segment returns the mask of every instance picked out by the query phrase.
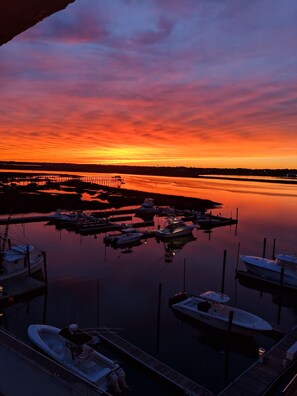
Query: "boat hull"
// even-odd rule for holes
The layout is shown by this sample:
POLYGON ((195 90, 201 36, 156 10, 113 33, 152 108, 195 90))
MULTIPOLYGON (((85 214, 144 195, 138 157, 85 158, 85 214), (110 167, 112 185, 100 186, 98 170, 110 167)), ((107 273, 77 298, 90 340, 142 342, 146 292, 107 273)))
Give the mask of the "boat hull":
POLYGON ((4 273, 0 275, 0 282, 5 280, 12 279, 18 279, 23 278, 27 276, 29 276, 37 272, 42 269, 44 263, 44 259, 43 255, 39 255, 30 261, 30 266, 26 265, 26 267, 23 263, 15 264, 15 268, 12 269, 8 272, 4 272, 4 273))
POLYGON ((243 261, 245 265, 247 270, 260 277, 260 278, 264 278, 281 283, 291 286, 297 287, 297 272, 284 267, 282 276, 282 266, 278 264, 273 260, 271 260, 254 256, 240 256, 241 260, 243 261))
POLYGON ((180 237, 185 236, 191 235, 193 233, 193 229, 197 226, 193 225, 194 226, 191 225, 184 228, 177 229, 172 232, 167 232, 164 230, 157 230, 156 233, 156 237, 164 239, 172 239, 180 237))
POLYGON ((252 335, 257 332, 264 331, 270 331, 272 328, 266 321, 259 317, 248 312, 232 307, 224 305, 216 305, 210 304, 210 308, 205 311, 197 308, 199 303, 206 303, 205 300, 195 297, 191 297, 172 306, 173 309, 189 317, 205 324, 224 331, 229 331, 233 333, 248 335, 252 335))
POLYGON ((28 335, 31 341, 52 358, 76 374, 94 384, 101 390, 107 391, 110 387, 109 378, 116 370, 120 369, 119 365, 100 353, 93 349, 91 351, 91 357, 86 358, 81 356, 82 354, 74 358, 73 350, 67 357, 68 340, 59 334, 62 329, 47 325, 30 325, 28 328, 28 335))

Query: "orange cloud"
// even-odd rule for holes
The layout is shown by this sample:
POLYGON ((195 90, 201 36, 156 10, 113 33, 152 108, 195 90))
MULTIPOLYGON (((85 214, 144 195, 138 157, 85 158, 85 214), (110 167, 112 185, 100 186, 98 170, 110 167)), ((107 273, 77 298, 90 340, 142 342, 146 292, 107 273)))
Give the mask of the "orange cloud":
POLYGON ((86 0, 87 6, 77 3, 29 30, 15 40, 0 48, 1 111, 0 116, 0 155, 2 160, 113 163, 218 167, 243 167, 296 168, 297 148, 296 124, 297 82, 294 66, 296 61, 295 40, 297 30, 290 5, 283 6, 281 12, 268 1, 232 7, 232 0, 211 6, 190 0, 183 2, 160 1, 132 3, 119 0, 117 9, 105 0, 96 5, 86 0), (265 22, 258 10, 267 5, 265 22))

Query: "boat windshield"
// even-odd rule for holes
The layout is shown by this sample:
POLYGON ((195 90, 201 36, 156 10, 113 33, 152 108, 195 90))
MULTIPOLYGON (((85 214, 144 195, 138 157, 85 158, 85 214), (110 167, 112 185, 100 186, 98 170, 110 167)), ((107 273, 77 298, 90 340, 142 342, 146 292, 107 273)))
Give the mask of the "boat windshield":
POLYGON ((92 336, 79 329, 74 333, 72 333, 68 327, 64 328, 59 332, 59 336, 60 335, 73 343, 74 343, 77 345, 82 345, 92 340, 92 336))

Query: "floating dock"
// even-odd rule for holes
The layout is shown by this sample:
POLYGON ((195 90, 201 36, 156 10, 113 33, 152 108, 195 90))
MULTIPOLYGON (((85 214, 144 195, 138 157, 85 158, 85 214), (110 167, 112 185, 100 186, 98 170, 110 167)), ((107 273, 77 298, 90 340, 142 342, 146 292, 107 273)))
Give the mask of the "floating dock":
POLYGON ((23 216, 4 218, 0 218, 0 225, 13 224, 19 224, 32 222, 36 222, 49 221, 50 219, 51 218, 47 215, 37 215, 35 216, 23 216))
POLYGON ((263 395, 273 386, 283 373, 287 370, 289 366, 295 364, 296 360, 292 361, 286 360, 286 354, 288 349, 297 342, 297 327, 295 327, 264 355, 262 363, 260 360, 255 363, 234 381, 224 390, 218 396, 234 396, 243 395, 256 396, 263 395))
POLYGON ((29 276, 19 279, 10 279, 1 281, 2 291, 0 294, 0 306, 7 306, 20 301, 23 301, 24 298, 27 298, 40 295, 44 293, 47 289, 47 285, 45 282, 41 281, 29 276))
MULTIPOLYGON (((107 328, 92 329, 92 332, 99 334, 100 339, 127 356, 172 385, 182 392, 184 396, 213 396, 214 394, 202 386, 171 368, 132 344, 107 328)), ((87 329, 84 331, 91 331, 87 329)))

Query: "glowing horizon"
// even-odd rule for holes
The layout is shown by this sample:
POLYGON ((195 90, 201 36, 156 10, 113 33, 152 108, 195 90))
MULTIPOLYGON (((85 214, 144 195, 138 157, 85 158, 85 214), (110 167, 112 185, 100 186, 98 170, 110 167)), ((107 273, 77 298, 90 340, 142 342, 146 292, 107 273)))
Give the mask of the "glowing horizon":
POLYGON ((297 3, 290 0, 284 0, 280 6, 279 0, 262 0, 258 2, 234 4, 232 0, 221 3, 200 3, 194 0, 161 1, 147 0, 138 3, 122 0, 106 1, 83 0, 74 2, 64 10, 44 20, 0 48, 1 111, 0 116, 0 161, 81 163, 230 168, 297 168, 297 83, 296 70, 297 54, 295 40, 297 29, 294 16, 297 11, 297 3))

